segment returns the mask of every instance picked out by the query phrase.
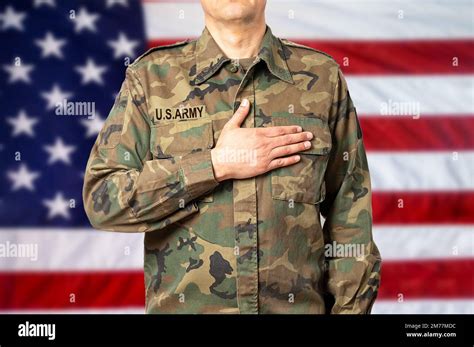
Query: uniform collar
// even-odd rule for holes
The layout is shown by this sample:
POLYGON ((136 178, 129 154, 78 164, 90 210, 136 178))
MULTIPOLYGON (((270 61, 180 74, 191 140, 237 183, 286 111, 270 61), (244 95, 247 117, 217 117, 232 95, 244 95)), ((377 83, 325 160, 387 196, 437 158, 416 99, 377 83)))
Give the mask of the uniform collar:
MULTIPOLYGON (((230 60, 222 51, 213 38, 207 28, 205 28, 196 43, 196 73, 195 84, 200 84, 204 82, 217 72, 222 65, 230 60)), ((258 59, 265 61, 268 69, 273 75, 289 83, 293 83, 292 75, 288 67, 284 48, 280 40, 272 34, 271 29, 267 26, 258 55, 258 59)))

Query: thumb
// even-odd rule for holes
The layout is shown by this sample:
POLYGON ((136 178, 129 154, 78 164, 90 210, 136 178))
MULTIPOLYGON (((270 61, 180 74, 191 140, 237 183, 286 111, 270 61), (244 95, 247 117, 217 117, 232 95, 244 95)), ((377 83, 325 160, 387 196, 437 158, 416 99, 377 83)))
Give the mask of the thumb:
POLYGON ((231 119, 227 122, 226 126, 229 128, 236 128, 241 127, 242 124, 248 114, 250 107, 250 103, 247 99, 243 99, 239 107, 234 114, 231 119))

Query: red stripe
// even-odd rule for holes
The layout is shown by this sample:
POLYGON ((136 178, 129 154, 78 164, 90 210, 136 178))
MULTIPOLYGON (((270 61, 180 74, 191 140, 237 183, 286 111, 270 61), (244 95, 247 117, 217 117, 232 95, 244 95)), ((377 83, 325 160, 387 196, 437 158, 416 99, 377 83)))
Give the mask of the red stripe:
POLYGON ((192 40, 196 38, 176 38, 174 39, 154 39, 148 40, 148 47, 150 48, 154 47, 167 45, 174 44, 174 43, 186 40, 192 40))
POLYGON ((474 149, 474 117, 468 116, 422 116, 418 120, 408 116, 397 117, 393 116, 380 116, 360 117, 360 121, 363 132, 364 142, 367 149, 371 151, 402 151, 407 150, 411 151, 422 150, 465 150, 474 149))
POLYGON ((385 299, 398 300, 401 293, 404 300, 424 298, 451 299, 474 298, 474 259, 461 259, 459 260, 443 260, 382 262, 381 283, 378 298, 385 299))
POLYGON ((474 192, 470 191, 468 192, 375 192, 373 195, 373 213, 374 223, 379 225, 392 224, 474 224, 474 192))
POLYGON ((389 73, 420 74, 438 74, 442 73, 451 74, 474 72, 474 40, 421 40, 399 41, 333 41, 295 40, 303 44, 328 53, 340 64, 345 73, 352 74, 385 74, 389 73), (458 57, 459 66, 453 66, 453 57, 458 57), (346 58, 350 59, 348 65, 344 64, 346 58))
MULTIPOLYGON (((144 307, 144 285, 142 270, 124 272, 74 272, 70 273, 58 272, 16 272, 0 273, 0 286, 2 290, 0 297, 0 309, 64 309, 99 308, 144 307), (75 294, 75 302, 71 303, 70 298, 71 294, 75 294)), ((397 299, 399 294, 403 294, 405 299, 422 298, 474 298, 472 279, 474 275, 474 260, 468 258, 462 260, 416 261, 394 261, 384 262, 382 266, 382 278, 379 298, 386 299, 397 299)))
MULTIPOLYGON (((346 74, 459 74, 474 73, 474 40, 467 39, 463 40, 418 40, 396 41, 368 40, 307 40, 293 39, 291 40, 325 52, 330 55, 339 63, 346 74), (458 66, 453 66, 453 58, 457 58, 458 66)), ((159 39, 149 41, 149 47, 164 45, 183 40, 184 39, 159 39)))
POLYGON ((141 271, 119 272, 12 272, 0 273, 0 286, 1 290, 0 301, 0 309, 45 309, 108 308, 138 306, 144 306, 144 277, 141 271), (75 295, 75 302, 70 302, 70 295, 75 295))

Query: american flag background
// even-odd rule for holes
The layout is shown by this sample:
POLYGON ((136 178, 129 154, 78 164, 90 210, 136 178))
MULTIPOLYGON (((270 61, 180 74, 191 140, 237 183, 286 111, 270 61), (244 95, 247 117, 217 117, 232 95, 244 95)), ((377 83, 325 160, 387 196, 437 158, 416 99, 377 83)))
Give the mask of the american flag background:
MULTIPOLYGON (((0 10, 0 312, 102 312, 106 313, 144 312, 143 235, 97 232, 90 227, 83 209, 81 196, 84 171, 89 152, 124 78, 125 67, 149 47, 197 37, 205 26, 199 1, 119 0, 1 0, 0 10), (85 105, 85 109, 68 112, 70 104, 85 105)), ((474 6, 472 0, 268 0, 266 13, 267 21, 274 34, 327 52, 337 60, 346 76, 360 119, 368 155, 373 187, 374 237, 383 258, 381 288, 372 313, 474 313, 474 150, 474 6)))

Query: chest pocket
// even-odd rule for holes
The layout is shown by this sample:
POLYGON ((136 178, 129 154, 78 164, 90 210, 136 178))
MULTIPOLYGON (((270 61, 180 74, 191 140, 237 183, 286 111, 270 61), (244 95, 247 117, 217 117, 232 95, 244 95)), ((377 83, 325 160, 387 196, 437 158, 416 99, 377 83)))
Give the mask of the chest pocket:
MULTIPOLYGON (((181 160, 190 154, 201 151, 210 150, 214 145, 214 140, 212 122, 210 119, 201 119, 199 120, 181 121, 163 124, 151 127, 150 140, 150 150, 154 159, 162 160, 162 167, 171 169, 175 169, 181 160)), ((204 202, 212 202, 213 198, 212 193, 199 199, 204 202)))
POLYGON ((151 152, 156 159, 173 158, 179 159, 186 155, 197 151, 201 151, 212 148, 214 144, 211 120, 206 119, 204 120, 180 121, 151 127, 150 142, 151 152))
POLYGON ((327 124, 324 120, 313 115, 292 114, 290 115, 272 117, 272 126, 300 125, 304 131, 310 131, 314 135, 309 149, 299 153, 301 160, 297 163, 287 167, 276 169, 271 171, 271 178, 272 198, 274 199, 313 204, 317 204, 323 201, 325 197, 325 191, 324 176, 331 147, 331 136, 329 128, 327 124))

